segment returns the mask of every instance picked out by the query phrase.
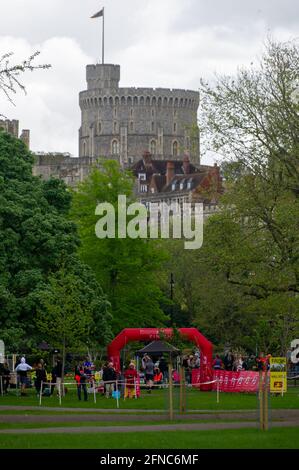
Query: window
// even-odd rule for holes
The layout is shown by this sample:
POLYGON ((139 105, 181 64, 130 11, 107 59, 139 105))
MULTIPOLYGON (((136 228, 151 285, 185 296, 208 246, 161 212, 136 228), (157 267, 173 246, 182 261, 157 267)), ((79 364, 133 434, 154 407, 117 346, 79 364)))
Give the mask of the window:
POLYGON ((86 143, 84 140, 83 145, 83 156, 86 156, 86 143))
POLYGON ((184 182, 181 182, 180 185, 180 190, 183 190, 184 186, 184 182))
POLYGON ((133 117, 133 108, 131 108, 130 111, 130 117, 133 117))
POLYGON ((134 130, 134 125, 132 121, 130 123, 130 131, 133 132, 134 130))
POLYGON ((119 144, 117 140, 116 139, 112 141, 112 155, 118 155, 119 153, 119 144))
POLYGON ((153 155, 157 154, 156 153, 156 141, 154 140, 152 140, 150 144, 150 153, 153 155))
POLYGON ((152 108, 151 115, 153 119, 155 114, 155 113, 153 109, 152 108))
POLYGON ((113 127, 114 133, 117 133, 117 122, 114 122, 114 126, 113 127))
POLYGON ((178 155, 178 142, 176 141, 173 142, 172 153, 174 157, 177 157, 178 155))
POLYGON ((173 126, 173 130, 175 134, 177 131, 177 123, 175 122, 173 126))
POLYGON ((151 125, 151 131, 154 132, 154 122, 152 122, 151 125))
POLYGON ((117 117, 117 108, 114 108, 114 117, 117 117))
POLYGON ((101 122, 98 122, 98 134, 101 134, 102 128, 101 122))
POLYGON ((146 174, 142 173, 139 173, 138 176, 139 180, 141 180, 145 181, 146 179, 146 174))
POLYGON ((143 183, 140 187, 141 192, 147 192, 147 185, 143 185, 143 183))

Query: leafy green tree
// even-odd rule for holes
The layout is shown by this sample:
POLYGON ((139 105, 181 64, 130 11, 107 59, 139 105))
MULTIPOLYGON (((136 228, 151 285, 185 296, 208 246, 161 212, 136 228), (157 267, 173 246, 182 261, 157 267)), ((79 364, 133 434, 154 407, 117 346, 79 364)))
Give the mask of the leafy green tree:
MULTIPOLYGON (((60 270, 61 266, 74 266, 73 275, 88 288, 90 284, 95 286, 95 280, 92 274, 76 255, 79 243, 76 227, 67 217, 71 202, 71 196, 63 182, 52 180, 45 182, 32 175, 33 156, 26 148, 23 142, 6 133, 1 131, 0 136, 0 324, 1 336, 5 340, 7 348, 13 352, 35 347, 42 338, 36 327, 36 310, 39 305, 42 291, 46 288, 49 276, 60 270)), ((107 305, 98 287, 93 295, 107 305)), ((106 332, 107 318, 103 317, 103 327, 106 332)))
POLYGON ((227 192, 222 200, 223 211, 208 222, 205 234, 205 249, 208 256, 209 266, 219 270, 225 277, 228 289, 235 287, 246 297, 252 299, 246 309, 250 318, 256 318, 255 335, 264 343, 267 338, 269 347, 284 353, 290 340, 298 329, 299 257, 299 139, 299 108, 294 96, 299 80, 299 60, 298 45, 294 43, 278 44, 270 42, 259 66, 240 70, 236 77, 219 77, 214 88, 202 82, 202 128, 206 130, 206 138, 211 140, 214 149, 228 156, 231 162, 225 166, 227 192), (264 325, 270 325, 275 334, 270 337, 264 325))
POLYGON ((174 273, 175 283, 175 301, 188 312, 190 322, 198 327, 220 348, 229 345, 234 348, 244 347, 252 353, 258 349, 284 355, 291 341, 299 332, 299 282, 299 181, 298 177, 299 161, 298 149, 299 113, 298 100, 294 99, 298 85, 299 56, 297 43, 276 44, 270 42, 259 66, 240 69, 237 75, 232 77, 219 76, 213 85, 202 82, 200 120, 202 143, 207 149, 227 156, 222 165, 226 191, 221 200, 222 212, 208 219, 204 228, 204 244, 200 250, 190 252, 182 250, 179 243, 168 244, 170 259, 166 262, 167 270, 174 273))
POLYGON ((63 360, 63 372, 64 370, 66 353, 72 348, 83 346, 89 343, 90 338, 97 336, 98 342, 104 344, 110 337, 110 332, 107 323, 107 309, 110 305, 106 302, 101 290, 92 275, 88 285, 84 276, 80 277, 74 268, 74 263, 67 268, 63 266, 57 271, 49 276, 47 282, 36 295, 39 302, 37 309, 36 322, 36 326, 46 340, 57 347, 61 348, 63 360))
POLYGON ((110 303, 113 317, 113 332, 118 333, 122 328, 139 326, 150 327, 164 326, 167 319, 161 308, 163 300, 163 295, 156 277, 164 255, 160 247, 153 240, 122 238, 113 238, 97 239, 95 232, 95 226, 99 218, 95 213, 96 206, 102 202, 111 203, 115 209, 117 222, 119 217, 118 208, 118 195, 126 195, 128 204, 135 201, 133 193, 134 179, 130 172, 122 171, 116 161, 105 161, 97 168, 95 167, 87 179, 79 185, 73 197, 72 219, 77 223, 82 244, 80 250, 82 260, 88 264, 96 274, 97 279, 107 296, 110 303))

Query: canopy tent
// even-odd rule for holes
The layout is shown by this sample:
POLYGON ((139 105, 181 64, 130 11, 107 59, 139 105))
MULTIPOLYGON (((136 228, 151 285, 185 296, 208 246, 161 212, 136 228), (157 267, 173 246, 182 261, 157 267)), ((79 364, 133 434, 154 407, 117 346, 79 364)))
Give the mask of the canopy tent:
POLYGON ((179 349, 166 342, 159 340, 155 340, 157 341, 153 341, 141 349, 137 351, 138 356, 139 355, 147 354, 151 354, 166 353, 172 355, 179 355, 180 353, 179 349))

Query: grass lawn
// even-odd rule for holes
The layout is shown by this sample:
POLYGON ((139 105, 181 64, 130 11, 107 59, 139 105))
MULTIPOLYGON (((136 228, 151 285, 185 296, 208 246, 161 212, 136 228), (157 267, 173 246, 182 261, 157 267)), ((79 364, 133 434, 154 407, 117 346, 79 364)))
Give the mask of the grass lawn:
POLYGON ((224 430, 218 431, 182 431, 156 432, 143 432, 142 436, 137 432, 124 434, 120 433, 82 434, 67 434, 35 435, 31 434, 23 435, 18 434, 10 435, 1 435, 0 448, 5 449, 115 449, 211 449, 288 449, 299 449, 299 428, 274 428, 265 433, 255 429, 224 430))
MULTIPOLYGON (((257 398, 256 394, 236 393, 220 393, 220 401, 217 405, 215 392, 201 392, 197 390, 187 389, 187 410, 248 410, 257 408, 257 398)), ((156 410, 167 411, 169 402, 168 389, 152 391, 152 394, 142 393, 139 399, 124 400, 120 399, 120 410, 125 409, 156 410)), ((90 394, 88 402, 79 401, 76 394, 76 390, 71 389, 62 400, 62 407, 81 408, 88 408, 111 409, 116 408, 116 399, 110 399, 97 395, 97 404, 94 403, 92 394, 90 394)), ((299 387, 293 387, 283 396, 271 396, 271 407, 274 409, 299 409, 299 387)), ((39 406, 39 400, 33 389, 29 389, 27 397, 16 396, 14 391, 10 391, 7 396, 0 397, 0 405, 17 405, 39 406)), ((42 406, 59 407, 59 402, 56 396, 42 398, 42 406)), ((174 403, 175 409, 179 410, 179 388, 174 393, 174 403)))

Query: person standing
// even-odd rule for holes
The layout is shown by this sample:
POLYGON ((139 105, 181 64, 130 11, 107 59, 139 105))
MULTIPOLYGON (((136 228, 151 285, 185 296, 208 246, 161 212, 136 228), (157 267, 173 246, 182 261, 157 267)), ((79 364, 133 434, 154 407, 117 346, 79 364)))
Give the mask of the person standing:
POLYGON ((213 362, 213 366, 214 370, 218 370, 222 369, 223 365, 222 361, 219 355, 217 354, 213 362))
POLYGON ((159 368, 163 376, 163 379, 165 383, 168 382, 168 365, 164 357, 162 356, 159 362, 159 368))
POLYGON ((44 385, 47 381, 47 375, 42 363, 40 362, 39 362, 36 369, 36 373, 35 386, 37 394, 39 395, 42 387, 42 391, 43 393, 44 385))
POLYGON ((84 401, 87 401, 88 399, 86 383, 87 381, 87 376, 83 367, 80 363, 76 368, 75 371, 75 379, 77 383, 77 392, 79 401, 81 401, 81 390, 83 390, 84 397, 84 401))
POLYGON ((5 362, 4 364, 0 364, 0 376, 2 377, 2 381, 3 393, 7 394, 8 392, 8 388, 10 381, 10 371, 7 363, 5 362))
POLYGON ((62 363, 61 359, 58 359, 57 358, 55 367, 53 368, 52 375, 56 376, 55 377, 56 386, 58 397, 62 392, 62 363))
POLYGON ((117 375, 112 362, 109 362, 107 366, 104 368, 103 373, 103 379, 105 388, 106 398, 108 398, 113 395, 112 394, 115 388, 116 381, 117 375))
POLYGON ((146 355, 144 359, 145 379, 146 379, 147 391, 149 393, 151 393, 152 388, 153 384, 154 372, 154 364, 150 356, 146 355))
POLYGON ((124 398, 134 398, 135 396, 136 390, 136 386, 137 372, 135 366, 133 362, 132 361, 129 365, 128 369, 124 371, 125 385, 125 393, 124 398))
POLYGON ((27 377, 27 372, 33 369, 32 368, 28 363, 27 365, 25 357, 22 357, 21 360, 20 365, 19 363, 15 370, 19 376, 20 383, 21 385, 21 396, 26 396, 25 389, 28 382, 27 377))

